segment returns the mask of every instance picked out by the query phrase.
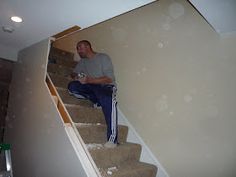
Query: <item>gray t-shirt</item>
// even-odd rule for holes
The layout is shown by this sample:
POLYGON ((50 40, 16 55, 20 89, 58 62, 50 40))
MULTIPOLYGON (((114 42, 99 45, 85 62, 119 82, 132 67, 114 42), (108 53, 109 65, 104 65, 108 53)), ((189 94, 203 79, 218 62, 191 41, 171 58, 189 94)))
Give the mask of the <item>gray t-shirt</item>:
POLYGON ((112 79, 112 84, 116 85, 115 80, 114 72, 113 70, 113 66, 110 57, 106 54, 102 53, 98 53, 91 59, 83 58, 79 61, 74 70, 75 73, 83 73, 89 76, 94 77, 99 77, 106 76, 112 79))

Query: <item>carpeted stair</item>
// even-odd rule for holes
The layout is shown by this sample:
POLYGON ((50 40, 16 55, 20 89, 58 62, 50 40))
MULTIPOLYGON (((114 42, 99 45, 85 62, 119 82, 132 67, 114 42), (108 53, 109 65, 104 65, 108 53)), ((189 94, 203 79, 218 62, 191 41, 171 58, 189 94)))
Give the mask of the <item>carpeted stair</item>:
POLYGON ((157 167, 153 165, 145 163, 139 161, 141 152, 141 146, 138 144, 126 142, 128 131, 128 126, 118 125, 119 132, 118 136, 119 144, 116 148, 105 148, 104 144, 106 141, 106 126, 104 116, 101 109, 93 108, 93 104, 89 100, 77 99, 73 96, 69 95, 67 89, 67 85, 71 80, 69 76, 73 69, 76 63, 73 59, 73 54, 71 53, 60 50, 61 49, 52 48, 50 52, 48 66, 47 70, 51 79, 57 90, 67 110, 76 126, 88 149, 92 157, 103 177, 155 177, 157 172, 157 167))

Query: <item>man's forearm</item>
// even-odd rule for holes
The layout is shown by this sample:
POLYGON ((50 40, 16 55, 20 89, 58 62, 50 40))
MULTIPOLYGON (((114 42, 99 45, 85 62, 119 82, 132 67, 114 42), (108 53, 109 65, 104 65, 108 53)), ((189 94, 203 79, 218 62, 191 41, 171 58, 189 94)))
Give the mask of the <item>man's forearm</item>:
POLYGON ((102 76, 102 77, 95 78, 89 77, 86 78, 86 82, 90 84, 108 84, 112 83, 112 79, 106 76, 102 76))

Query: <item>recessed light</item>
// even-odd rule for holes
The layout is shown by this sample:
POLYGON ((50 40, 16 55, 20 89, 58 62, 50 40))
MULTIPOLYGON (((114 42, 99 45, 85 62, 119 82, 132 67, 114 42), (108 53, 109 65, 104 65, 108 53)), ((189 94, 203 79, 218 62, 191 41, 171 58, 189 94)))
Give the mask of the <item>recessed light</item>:
POLYGON ((19 23, 23 21, 21 17, 16 16, 12 16, 11 19, 13 21, 19 23))

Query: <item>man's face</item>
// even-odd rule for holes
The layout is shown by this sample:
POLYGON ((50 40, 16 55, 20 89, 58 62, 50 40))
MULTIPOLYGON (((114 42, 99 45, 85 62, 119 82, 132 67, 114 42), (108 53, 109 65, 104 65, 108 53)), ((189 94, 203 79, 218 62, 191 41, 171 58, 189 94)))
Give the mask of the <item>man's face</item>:
POLYGON ((80 44, 78 44, 77 49, 77 51, 80 57, 83 58, 87 58, 88 48, 89 47, 82 43, 80 44))

